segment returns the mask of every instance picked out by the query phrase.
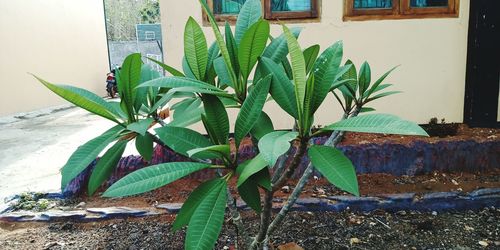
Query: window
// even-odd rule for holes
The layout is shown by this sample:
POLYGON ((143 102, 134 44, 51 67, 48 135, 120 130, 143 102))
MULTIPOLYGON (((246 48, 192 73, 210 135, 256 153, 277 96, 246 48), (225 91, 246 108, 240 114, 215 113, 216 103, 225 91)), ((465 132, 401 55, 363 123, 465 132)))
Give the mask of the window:
POLYGON ((145 31, 145 40, 155 40, 155 32, 153 31, 145 31))
MULTIPOLYGON (((297 19, 301 19, 318 18, 318 0, 261 0, 263 5, 263 15, 265 19, 272 20, 297 19)), ((234 22, 239 12, 246 0, 207 0, 208 5, 212 9, 216 19, 216 21, 221 22, 227 21, 234 22)), ((207 19, 205 13, 203 13, 205 22, 207 19)))
POLYGON ((266 19, 294 19, 317 18, 318 16, 318 0, 264 0, 264 15, 266 19))
POLYGON ((425 18, 454 17, 458 17, 459 0, 344 0, 344 20, 359 20, 394 19, 425 18))

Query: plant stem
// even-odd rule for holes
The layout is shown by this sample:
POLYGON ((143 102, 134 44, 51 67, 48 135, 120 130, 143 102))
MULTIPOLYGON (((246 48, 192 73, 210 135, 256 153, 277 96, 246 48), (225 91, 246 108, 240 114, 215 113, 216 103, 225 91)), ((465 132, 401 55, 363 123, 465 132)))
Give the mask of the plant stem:
POLYGON ((281 188, 286 182, 286 181, 292 177, 296 169, 300 164, 303 157, 307 149, 308 143, 307 144, 307 139, 303 139, 301 138, 299 145, 291 163, 290 164, 289 168, 285 171, 285 173, 281 175, 279 179, 274 183, 272 187, 274 192, 281 188))
MULTIPOLYGON (((302 176, 298 182, 292 193, 288 198, 287 202, 282 208, 278 214, 275 218, 270 224, 266 233, 266 238, 264 241, 268 240, 269 237, 283 221, 286 215, 293 206, 301 193, 305 185, 309 179, 313 172, 314 168, 311 162, 307 167, 302 176)), ((346 132, 334 131, 323 145, 334 147, 341 141, 345 133, 346 132)), ((347 112, 343 115, 342 120, 343 120, 349 117, 354 117, 358 115, 360 110, 359 106, 350 116, 347 112)))
POLYGON ((252 249, 259 248, 264 242, 267 237, 267 232, 271 221, 272 213, 272 205, 273 201, 274 193, 281 188, 281 187, 293 174, 295 170, 301 162, 301 160, 307 149, 307 139, 301 138, 298 148, 289 167, 285 173, 280 177, 276 183, 272 185, 272 191, 266 191, 264 197, 264 202, 263 209, 261 215, 260 229, 257 235, 252 243, 250 247, 252 249))
POLYGON ((237 232, 237 237, 241 237, 243 245, 243 249, 248 249, 251 243, 251 239, 249 235, 246 231, 243 222, 241 215, 237 209, 236 202, 236 200, 232 195, 228 186, 227 193, 228 193, 227 198, 227 204, 232 220, 233 224, 236 226, 237 232))
MULTIPOLYGON (((313 164, 309 163, 302 176, 298 182, 296 187, 294 188, 292 194, 288 198, 287 202, 282 208, 278 214, 268 227, 266 238, 268 238, 274 231, 282 222, 286 215, 293 206, 300 195, 305 185, 314 171, 313 164)), ((343 136, 343 132, 334 131, 325 144, 326 146, 328 142, 332 142, 330 145, 334 146, 340 141, 343 136)))
POLYGON ((147 132, 152 138, 154 142, 163 147, 169 148, 169 147, 155 135, 150 133, 151 132, 147 132))

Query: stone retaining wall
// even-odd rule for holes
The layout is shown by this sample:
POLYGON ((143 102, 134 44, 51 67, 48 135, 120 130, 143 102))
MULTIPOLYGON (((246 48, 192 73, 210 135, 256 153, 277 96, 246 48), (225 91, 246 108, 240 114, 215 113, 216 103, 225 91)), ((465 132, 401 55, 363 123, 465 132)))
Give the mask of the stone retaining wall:
MULTIPOLYGON (((474 172, 483 171, 500 167, 500 141, 477 142, 472 140, 462 141, 440 141, 433 144, 417 140, 407 145, 394 143, 347 145, 339 147, 354 164, 358 173, 387 173, 395 175, 416 175, 429 173, 433 171, 452 172, 474 172)), ((154 151, 154 156, 150 163, 146 162, 139 156, 128 156, 121 159, 113 175, 104 185, 106 187, 127 174, 145 166, 168 162, 189 161, 186 157, 181 156, 169 149, 157 146, 154 151)), ((89 174, 95 163, 94 161, 88 168, 68 185, 62 194, 69 195, 76 195, 84 191, 88 180, 89 174)), ((252 158, 256 151, 252 145, 243 146, 240 160, 243 161, 252 158)), ((206 179, 214 176, 214 171, 206 170, 192 174, 188 178, 206 179)), ((305 156, 295 176, 300 176, 309 162, 305 156)), ((314 144, 321 144, 325 141, 326 137, 314 139, 314 144)))

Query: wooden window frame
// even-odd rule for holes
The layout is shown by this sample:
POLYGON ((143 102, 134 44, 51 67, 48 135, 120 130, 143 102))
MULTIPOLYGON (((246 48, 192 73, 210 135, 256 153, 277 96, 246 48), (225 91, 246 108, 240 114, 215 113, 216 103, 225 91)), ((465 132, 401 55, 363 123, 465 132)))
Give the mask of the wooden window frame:
MULTIPOLYGON (((309 21, 317 21, 320 16, 320 10, 321 0, 311 0, 311 11, 298 11, 288 12, 272 13, 271 8, 271 0, 261 0, 263 8, 262 10, 264 19, 273 21, 277 20, 292 21, 296 22, 309 21)), ((227 22, 231 24, 236 24, 237 14, 214 14, 215 20, 220 24, 227 22)), ((203 24, 208 27, 210 24, 208 20, 208 17, 202 9, 203 24)), ((213 11, 213 0, 207 0, 208 7, 213 11)))
POLYGON ((268 20, 273 20, 296 19, 314 19, 319 17, 319 1, 321 0, 310 0, 311 8, 311 10, 307 11, 294 11, 278 12, 274 12, 273 13, 271 3, 272 5, 272 0, 264 0, 264 18, 268 20))
POLYGON ((424 7, 422 8, 410 6, 410 0, 392 0, 392 9, 379 9, 375 8, 371 9, 368 8, 364 9, 354 9, 354 0, 344 0, 344 10, 343 21, 383 20, 390 19, 409 19, 432 18, 451 18, 459 16, 459 4, 460 0, 448 0, 448 6, 444 7, 424 7))

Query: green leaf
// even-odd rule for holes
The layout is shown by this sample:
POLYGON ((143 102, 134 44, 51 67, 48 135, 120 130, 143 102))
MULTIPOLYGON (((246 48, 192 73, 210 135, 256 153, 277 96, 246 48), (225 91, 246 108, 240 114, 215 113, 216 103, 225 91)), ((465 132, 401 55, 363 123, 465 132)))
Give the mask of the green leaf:
POLYGON ((176 152, 188 157, 189 157, 188 151, 193 149, 202 148, 208 147, 213 145, 206 137, 195 131, 186 128, 180 127, 173 127, 168 126, 155 129, 156 132, 159 137, 165 144, 176 152))
POLYGON ((50 90, 64 99, 90 112, 110 120, 114 122, 119 123, 118 119, 116 118, 121 116, 115 111, 115 107, 100 97, 89 91, 79 88, 71 86, 63 85, 56 85, 48 82, 34 75, 33 76, 50 90))
POLYGON ((228 22, 226 22, 225 25, 225 32, 226 44, 231 61, 233 69, 235 70, 235 74, 239 76, 240 65, 239 67, 238 54, 238 48, 232 32, 230 26, 228 22))
POLYGON ((428 136, 428 134, 419 126, 415 123, 410 121, 404 120, 396 116, 388 114, 369 114, 340 121, 330 125, 324 128, 324 130, 329 130, 350 131, 354 132, 377 133, 392 134, 411 135, 415 135, 428 136))
POLYGON ((68 183, 84 170, 88 167, 88 165, 94 161, 99 154, 107 145, 116 140, 120 132, 124 129, 118 125, 108 130, 99 136, 93 139, 78 147, 74 153, 70 157, 64 166, 62 167, 61 172, 62 177, 61 182, 61 189, 64 190, 68 183))
POLYGON ((265 135, 269 133, 274 131, 274 129, 272 121, 269 117, 265 112, 262 112, 254 126, 251 130, 250 132, 255 139, 259 140, 265 135))
POLYGON ((200 204, 206 196, 216 188, 219 188, 220 185, 222 185, 222 182, 226 182, 222 179, 218 178, 217 179, 213 179, 205 182, 199 185, 190 195, 184 203, 181 208, 172 226, 172 230, 176 231, 180 229, 184 226, 188 224, 192 216, 200 204))
MULTIPOLYGON (((207 80, 211 80, 212 79, 208 79, 210 75, 210 71, 213 70, 214 70, 214 60, 219 57, 220 51, 220 50, 216 42, 213 42, 211 46, 209 48, 208 52, 207 71, 207 80)), ((214 77, 215 79, 215 76, 214 77)))
POLYGON ((286 75, 284 71, 275 63, 271 60, 261 56, 260 61, 261 69, 264 75, 272 74, 272 82, 270 88, 270 93, 273 98, 276 102, 282 109, 293 117, 297 119, 298 117, 298 112, 297 105, 294 93, 295 91, 293 85, 286 75))
POLYGON ((350 66, 349 70, 340 78, 343 80, 350 80, 346 83, 347 84, 338 88, 341 92, 345 100, 347 108, 351 108, 353 102, 356 96, 356 92, 358 85, 358 78, 356 68, 354 64, 353 64, 351 60, 347 60, 344 67, 346 66, 350 66))
POLYGON ((297 40, 286 26, 283 25, 283 29, 286 36, 288 46, 290 54, 291 62, 293 73, 293 78, 295 91, 295 95, 298 109, 298 119, 299 121, 303 120, 303 107, 305 95, 306 83, 306 66, 303 54, 297 40))
POLYGON ((268 163, 260 153, 253 158, 239 165, 237 169, 237 173, 241 173, 238 179, 237 186, 240 186, 250 177, 263 169, 268 166, 268 163))
POLYGON ((211 189, 209 193, 207 193, 196 209, 191 218, 187 230, 185 244, 185 248, 188 250, 201 250, 212 249, 222 228, 222 225, 224 221, 224 217, 227 195, 227 185, 225 181, 217 185, 216 188, 211 189))
POLYGON ((291 145, 290 142, 297 137, 298 133, 296 132, 279 131, 275 131, 267 134, 259 140, 258 145, 259 151, 261 155, 266 161, 269 166, 274 166, 280 156, 287 152, 291 145))
POLYGON ((236 23, 235 34, 236 45, 240 45, 243 38, 248 29, 262 17, 262 11, 261 4, 260 0, 247 0, 240 10, 236 23))
POLYGON ((308 73, 312 70, 317 58, 318 54, 319 54, 320 46, 316 44, 317 45, 313 45, 305 49, 303 52, 304 59, 306 64, 306 73, 308 73))
MULTIPOLYGON (((267 46, 262 55, 264 57, 270 58, 272 60, 277 64, 281 63, 283 59, 285 59, 288 53, 288 48, 287 41, 285 35, 286 34, 281 34, 280 36, 272 40, 270 44, 267 46)), ((298 37, 301 31, 301 27, 294 27, 289 29, 295 38, 299 38, 298 37)))
POLYGON ((232 82, 229 71, 223 58, 221 57, 220 57, 214 60, 214 68, 216 72, 221 85, 227 85, 233 88, 234 88, 235 84, 232 82))
POLYGON ((391 95, 401 93, 401 91, 390 91, 382 93, 381 93, 372 97, 371 97, 367 99, 366 99, 365 103, 367 103, 380 98, 391 95))
POLYGON ((127 129, 131 131, 133 131, 143 136, 145 135, 148 129, 154 120, 153 118, 146 118, 130 124, 128 126, 127 124, 127 129))
POLYGON ((238 191, 239 194, 242 200, 251 208, 256 212, 260 214, 262 210, 261 204, 260 195, 257 182, 251 178, 250 178, 242 184, 241 185, 237 187, 238 191))
POLYGON ((140 53, 135 53, 126 57, 122 65, 121 70, 119 70, 117 76, 116 75, 117 81, 118 89, 120 93, 120 97, 126 108, 126 112, 128 115, 130 123, 131 122, 135 121, 134 113, 134 103, 137 89, 136 88, 139 84, 141 76, 142 62, 140 53))
POLYGON ((394 86, 391 84, 383 84, 379 85, 377 88, 376 87, 372 93, 375 93, 391 86, 394 86))
POLYGON ((313 102, 312 109, 313 113, 318 109, 326 97, 328 93, 331 89, 337 74, 342 59, 343 51, 343 45, 341 41, 334 44, 325 50, 320 56, 316 62, 314 66, 315 85, 315 89, 313 95, 313 102))
POLYGON ((248 79, 249 75, 256 63, 258 58, 263 52, 266 46, 266 45, 270 30, 269 23, 263 20, 259 20, 259 21, 253 24, 246 32, 242 38, 238 48, 238 57, 241 73, 244 79, 248 79))
POLYGON ((259 186, 269 191, 273 190, 272 189, 272 187, 269 170, 268 168, 264 168, 256 174, 255 174, 248 179, 247 181, 252 181, 256 182, 259 186))
POLYGON ((217 144, 218 140, 216 137, 217 132, 216 134, 214 127, 213 129, 212 125, 207 121, 207 117, 203 114, 201 114, 201 120, 211 142, 217 144))
POLYGON ((184 37, 184 51, 185 57, 191 70, 197 79, 202 81, 205 80, 206 73, 208 60, 208 49, 206 39, 204 34, 201 28, 197 22, 190 16, 185 26, 184 37))
POLYGON ((269 75, 255 84, 255 86, 243 103, 235 123, 235 137, 236 147, 238 148, 241 141, 248 133, 253 128, 259 117, 261 113, 267 97, 269 90, 271 80, 271 76, 269 75))
POLYGON ((369 64, 365 61, 361 66, 359 74, 359 92, 360 96, 364 96, 363 95, 369 86, 370 85, 371 77, 371 72, 369 64))
POLYGON ((197 79, 193 72, 192 71, 187 60, 185 56, 183 56, 182 63, 182 69, 186 77, 192 79, 197 79))
POLYGON ((105 197, 120 197, 129 196, 146 192, 156 189, 197 171, 210 167, 212 165, 208 164, 191 162, 170 162, 146 167, 135 171, 127 175, 109 187, 103 195, 105 197))
POLYGON ((145 82, 145 83, 141 84, 141 87, 155 87, 170 88, 189 87, 193 87, 202 89, 206 89, 215 91, 219 91, 223 92, 224 91, 214 86, 198 80, 184 77, 168 76, 169 77, 164 77, 145 82))
POLYGON ((152 58, 147 57, 148 60, 152 61, 160 66, 160 67, 174 76, 183 77, 185 77, 185 75, 181 72, 170 66, 165 64, 165 63, 159 61, 152 58))
POLYGON ((182 127, 186 127, 192 124, 199 122, 204 111, 204 109, 201 105, 201 100, 198 98, 189 98, 190 102, 186 102, 179 106, 175 109, 172 118, 174 119, 167 125, 169 126, 182 127))
MULTIPOLYGON (((201 4, 203 9, 207 15, 212 28, 213 29, 216 40, 227 67, 231 81, 231 82, 236 84, 237 83, 237 79, 233 68, 231 64, 231 61, 227 46, 226 45, 223 37, 220 31, 217 23, 214 16, 210 10, 206 2, 206 0, 198 0, 201 4)), ((234 89, 238 89, 237 85, 236 88, 234 89)))
POLYGON ((370 107, 363 107, 362 109, 361 107, 360 113, 372 112, 376 110, 375 109, 370 107))
POLYGON ((311 127, 314 119, 314 114, 312 109, 314 93, 316 91, 315 86, 315 81, 314 74, 310 74, 306 85, 306 93, 304 101, 304 103, 303 120, 298 122, 302 122, 302 125, 300 126, 302 130, 302 134, 306 134, 309 133, 311 127))
POLYGON ((396 66, 394 67, 385 73, 378 79, 376 81, 372 86, 367 92, 365 97, 369 97, 372 93, 376 92, 379 86, 391 72, 397 68, 399 66, 396 66))
POLYGON ((145 134, 144 136, 142 135, 137 135, 136 138, 135 145, 137 150, 144 159, 145 160, 149 162, 152 159, 154 146, 153 139, 151 134, 145 134))
POLYGON ((203 95, 202 97, 204 109, 205 111, 206 121, 210 127, 214 130, 215 135, 211 135, 217 140, 213 143, 220 144, 227 144, 229 136, 229 119, 225 108, 223 104, 219 98, 215 96, 207 95, 203 95))
POLYGON ((309 149, 308 154, 313 165, 321 174, 325 176, 327 180, 339 188, 352 194, 359 196, 359 189, 356 175, 354 167, 351 162, 340 150, 327 146, 314 145, 309 149))
POLYGON ((106 151, 106 152, 97 162, 91 174, 88 184, 88 192, 87 190, 89 196, 93 195, 96 190, 101 186, 101 184, 109 178, 122 156, 127 145, 127 141, 119 141, 106 151))
POLYGON ((187 153, 188 154, 190 158, 205 159, 227 158, 228 160, 230 157, 230 146, 228 145, 215 145, 211 146, 189 150, 187 153))
POLYGON ((202 88, 194 87, 178 87, 170 90, 170 91, 180 93, 184 92, 185 93, 191 93, 191 94, 195 93, 202 94, 207 94, 222 97, 232 98, 234 96, 233 95, 221 90, 215 90, 202 88))

